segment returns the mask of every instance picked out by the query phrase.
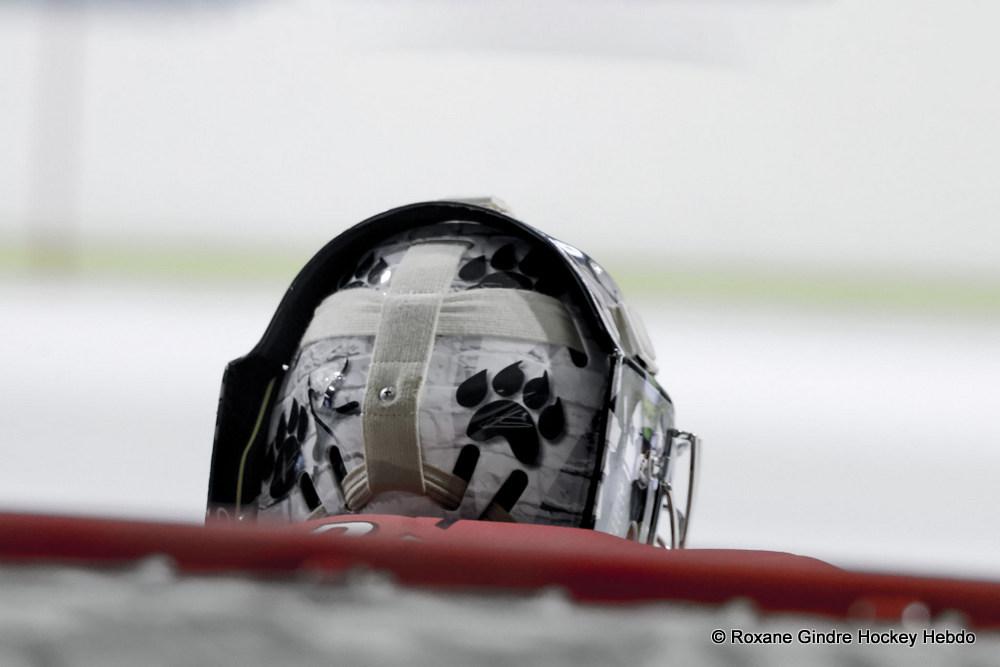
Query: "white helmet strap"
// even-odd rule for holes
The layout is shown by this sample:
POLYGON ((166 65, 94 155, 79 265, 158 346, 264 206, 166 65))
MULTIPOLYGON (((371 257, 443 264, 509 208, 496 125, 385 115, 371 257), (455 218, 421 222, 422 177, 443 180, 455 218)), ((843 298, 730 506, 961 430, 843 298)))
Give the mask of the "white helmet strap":
POLYGON ((363 434, 367 490, 372 496, 389 489, 424 494, 426 490, 418 428, 419 398, 433 348, 442 301, 452 282, 467 244, 463 242, 417 243, 408 249, 399 264, 382 305, 363 402, 363 434))

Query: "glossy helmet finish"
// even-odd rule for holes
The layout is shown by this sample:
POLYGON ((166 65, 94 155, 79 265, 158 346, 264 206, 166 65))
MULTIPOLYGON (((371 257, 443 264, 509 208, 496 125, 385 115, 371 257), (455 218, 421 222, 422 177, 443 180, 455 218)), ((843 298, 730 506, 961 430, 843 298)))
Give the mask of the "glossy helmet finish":
POLYGON ((295 278, 258 346, 226 368, 219 408, 209 490, 209 516, 298 521, 330 514, 369 513, 512 521, 595 529, 644 542, 682 547, 686 535, 700 447, 696 437, 675 430, 673 404, 655 380, 655 356, 640 320, 627 308, 614 281, 589 256, 490 207, 459 200, 408 205, 365 220, 328 243, 295 278))

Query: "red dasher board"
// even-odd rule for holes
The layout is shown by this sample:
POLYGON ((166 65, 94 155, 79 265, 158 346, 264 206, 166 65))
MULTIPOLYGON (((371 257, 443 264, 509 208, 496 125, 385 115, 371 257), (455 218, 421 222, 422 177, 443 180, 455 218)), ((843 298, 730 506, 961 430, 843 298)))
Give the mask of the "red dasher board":
POLYGON ((814 614, 843 619, 898 621, 904 610, 916 605, 933 619, 948 610, 963 613, 970 627, 1000 628, 1000 582, 868 573, 844 570, 815 559, 776 552, 707 549, 665 550, 582 529, 473 521, 444 522, 439 519, 373 515, 331 517, 307 523, 266 527, 219 522, 205 526, 42 515, 0 514, 0 560, 9 563, 70 563, 89 566, 115 566, 158 554, 169 556, 182 574, 236 573, 261 577, 291 576, 306 571, 336 577, 358 567, 385 572, 404 585, 441 589, 507 593, 559 586, 580 602, 613 604, 667 601, 716 605, 738 598, 752 601, 760 611, 814 614))

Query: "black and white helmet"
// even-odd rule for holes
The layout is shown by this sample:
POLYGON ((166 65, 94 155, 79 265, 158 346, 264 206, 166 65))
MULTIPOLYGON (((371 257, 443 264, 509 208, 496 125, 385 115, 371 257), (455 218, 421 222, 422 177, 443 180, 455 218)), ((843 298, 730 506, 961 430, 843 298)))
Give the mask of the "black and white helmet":
POLYGON ((684 546, 699 455, 697 437, 675 430, 672 401, 656 382, 655 354, 640 320, 625 304, 614 281, 586 254, 504 214, 492 201, 425 202, 394 209, 356 225, 327 244, 297 275, 258 346, 227 367, 222 386, 209 487, 209 516, 297 521, 333 514, 365 513, 511 521, 595 529, 644 542, 684 546))

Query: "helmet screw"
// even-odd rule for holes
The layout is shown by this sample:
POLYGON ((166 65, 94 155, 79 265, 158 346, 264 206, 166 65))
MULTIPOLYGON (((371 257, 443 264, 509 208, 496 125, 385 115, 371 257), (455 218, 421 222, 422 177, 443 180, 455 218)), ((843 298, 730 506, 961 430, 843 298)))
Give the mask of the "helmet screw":
POLYGON ((385 402, 389 402, 393 400, 396 396, 396 392, 394 388, 390 386, 387 386, 380 389, 378 395, 380 401, 385 402))

